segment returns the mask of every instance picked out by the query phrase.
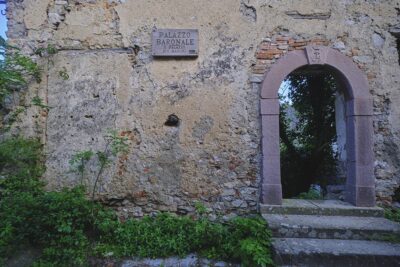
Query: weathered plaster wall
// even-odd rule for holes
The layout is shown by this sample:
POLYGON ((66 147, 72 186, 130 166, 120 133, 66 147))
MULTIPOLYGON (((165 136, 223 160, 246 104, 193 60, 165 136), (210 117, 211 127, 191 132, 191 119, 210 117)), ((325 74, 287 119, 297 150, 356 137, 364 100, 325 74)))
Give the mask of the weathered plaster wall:
MULTIPOLYGON (((32 54, 39 48, 52 44, 60 50, 56 55, 45 57, 36 56, 44 71, 42 84, 31 86, 26 97, 40 96, 52 108, 48 113, 33 106, 28 108, 17 129, 28 135, 41 137, 45 145, 47 156, 47 171, 45 177, 52 189, 78 183, 78 177, 69 171, 69 160, 75 152, 87 149, 100 150, 104 145, 103 137, 108 128, 117 129, 130 138, 130 151, 127 156, 119 159, 106 171, 101 188, 102 199, 127 214, 137 216, 157 210, 166 210, 183 213, 193 212, 194 201, 202 201, 213 210, 227 216, 256 211, 260 178, 260 159, 259 84, 263 74, 277 57, 283 56, 285 51, 269 58, 259 58, 266 42, 275 42, 278 35, 304 40, 323 39, 324 43, 352 57, 368 75, 375 108, 374 125, 375 132, 376 184, 378 197, 382 200, 390 201, 390 195, 400 182, 399 170, 400 166, 400 106, 400 71, 395 38, 390 32, 399 24, 399 0, 385 1, 247 0, 178 0, 15 0, 8 3, 9 30, 8 35, 12 43, 21 46, 24 53, 32 54), (200 33, 200 52, 198 59, 154 59, 151 55, 151 32, 153 28, 197 28, 200 33), (171 113, 180 117, 180 127, 168 127, 163 124, 171 113), (68 74, 68 79, 63 79, 59 72, 68 74)), ((93 161, 90 165, 92 173, 95 167, 93 161)))

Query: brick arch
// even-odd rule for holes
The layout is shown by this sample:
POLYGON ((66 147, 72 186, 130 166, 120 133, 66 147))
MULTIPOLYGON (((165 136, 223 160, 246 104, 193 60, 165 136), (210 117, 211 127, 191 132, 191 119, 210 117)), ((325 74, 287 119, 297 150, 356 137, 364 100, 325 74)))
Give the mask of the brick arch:
POLYGON ((372 121, 372 99, 368 89, 368 82, 362 71, 354 64, 352 60, 334 49, 322 46, 307 46, 302 50, 297 50, 288 53, 277 61, 266 74, 262 84, 260 104, 260 108, 262 123, 262 169, 261 202, 265 204, 282 205, 282 189, 280 169, 279 124, 279 107, 278 90, 284 79, 293 71, 301 67, 311 65, 323 65, 328 66, 334 70, 338 77, 344 84, 344 91, 346 103, 346 138, 347 161, 346 200, 357 206, 375 206, 375 184, 373 162, 372 138, 373 134, 372 121))

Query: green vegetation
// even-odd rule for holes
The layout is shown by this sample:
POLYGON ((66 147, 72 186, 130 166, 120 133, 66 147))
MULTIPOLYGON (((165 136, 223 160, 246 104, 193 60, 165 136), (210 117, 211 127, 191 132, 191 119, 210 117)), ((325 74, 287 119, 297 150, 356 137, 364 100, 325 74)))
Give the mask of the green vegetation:
POLYGON ((0 37, 0 104, 0 108, 3 108, 3 102, 6 97, 19 90, 19 89, 27 84, 30 78, 34 78, 38 82, 40 82, 40 70, 37 64, 30 58, 26 56, 22 55, 16 47, 9 46, 4 39, 0 37))
POLYGON ((377 238, 373 238, 369 240, 373 240, 386 242, 395 243, 400 243, 400 235, 398 234, 382 234, 377 238))
POLYGON ((197 252, 204 257, 218 259, 224 259, 230 261, 239 261, 245 266, 268 266, 272 264, 269 251, 270 241, 270 234, 267 229, 265 220, 259 217, 253 218, 236 218, 225 224, 215 222, 211 222, 205 218, 194 220, 188 216, 180 217, 165 213, 163 213, 153 218, 147 217, 140 220, 129 220, 123 224, 116 221, 104 221, 100 223, 100 228, 103 233, 100 241, 96 248, 96 252, 104 256, 110 255, 118 257, 130 256, 149 257, 154 258, 161 257, 165 257, 173 255, 184 256, 192 252, 197 252))
POLYGON ((48 44, 47 47, 42 47, 38 48, 35 50, 35 54, 40 56, 41 57, 49 57, 56 54, 58 51, 58 50, 54 45, 50 44, 48 44))
POLYGON ((128 152, 128 137, 119 135, 116 130, 109 130, 105 137, 105 146, 103 150, 95 152, 91 150, 81 151, 75 154, 71 159, 69 163, 72 167, 72 171, 78 173, 80 176, 81 181, 81 185, 85 185, 85 171, 86 165, 96 154, 98 166, 97 171, 94 177, 88 180, 86 184, 91 188, 91 192, 92 200, 94 200, 97 190, 98 184, 105 169, 111 162, 111 156, 116 156, 120 154, 124 154, 128 152))
POLYGON ((50 107, 44 104, 43 105, 43 101, 40 97, 36 96, 34 98, 33 96, 31 103, 32 101, 32 105, 37 106, 43 109, 50 110, 50 107))
POLYGON ((307 199, 314 200, 323 199, 323 197, 317 190, 311 189, 307 192, 300 193, 297 197, 294 198, 301 199, 307 199))
POLYGON ((59 71, 59 76, 64 80, 68 80, 69 78, 69 74, 68 74, 66 69, 64 66, 63 69, 59 71))
POLYGON ((25 111, 26 107, 21 104, 23 103, 15 103, 14 94, 20 94, 30 81, 33 80, 40 83, 40 67, 30 58, 21 54, 18 48, 8 45, 4 39, 0 36, 0 121, 3 122, 3 118, 7 117, 4 124, 0 128, 0 133, 8 132, 11 128, 14 122, 18 121, 18 116, 25 111), (5 104, 6 102, 10 103, 14 103, 13 108, 5 104))
MULTIPOLYGON (((110 257, 114 258, 130 256, 149 257, 163 257, 175 255, 183 256, 189 253, 196 252, 205 257, 230 261, 242 262, 244 266, 269 266, 273 264, 270 253, 270 232, 265 221, 261 217, 247 218, 237 218, 227 222, 211 222, 204 216, 206 209, 201 203, 196 203, 197 219, 188 216, 182 217, 166 213, 160 213, 156 216, 140 219, 130 219, 122 223, 113 211, 93 201, 104 171, 118 154, 127 152, 127 138, 119 135, 113 130, 105 136, 106 142, 104 149, 100 151, 81 151, 74 155, 70 161, 73 170, 81 176, 81 182, 79 186, 57 192, 49 192, 45 190, 41 177, 44 171, 42 155, 42 146, 37 140, 12 137, 0 140, 0 266, 5 265, 8 259, 21 249, 32 246, 41 250, 41 256, 33 265, 34 267, 59 266, 87 266, 89 257, 110 257), (88 184, 84 182, 86 164, 92 160, 97 162, 98 168, 88 184)), ((6 110, 4 103, 7 97, 19 92, 31 79, 40 80, 39 67, 28 57, 21 55, 17 49, 6 44, 4 39, 0 39, 0 109, 3 114, 11 113, 7 128, 11 127, 10 122, 15 121, 24 108, 18 107, 14 110, 6 110)), ((37 49, 36 54, 45 58, 58 52, 53 46, 37 49)), ((34 97, 31 104, 44 109, 51 109, 38 97, 34 97)), ((68 75, 64 70, 59 73, 62 79, 69 79, 68 75)))
MULTIPOLYGON (((0 265, 10 256, 22 246, 32 246, 41 248, 42 252, 40 259, 33 266, 87 266, 87 261, 89 256, 119 258, 128 256, 151 257, 165 257, 175 255, 183 256, 189 253, 196 252, 205 257, 230 261, 242 262, 244 266, 269 266, 273 264, 270 253, 270 234, 265 221, 261 217, 247 218, 237 218, 227 222, 212 222, 203 216, 205 207, 197 202, 198 219, 187 216, 181 217, 163 212, 156 216, 139 219, 131 219, 121 223, 113 211, 87 198, 83 185, 70 189, 65 189, 60 192, 46 192, 40 178, 43 172, 41 153, 41 146, 37 141, 13 138, 0 143, 0 224, 0 265)), ((73 160, 78 163, 77 168, 83 171, 82 162, 90 158, 95 153, 80 153, 73 160)), ((123 146, 119 141, 116 148, 110 141, 110 151, 119 151, 123 146)))
POLYGON ((385 218, 389 219, 390 220, 395 221, 400 223, 400 210, 399 208, 389 207, 385 207, 385 218))
POLYGON ((332 146, 336 140, 335 115, 335 94, 337 87, 334 76, 327 70, 318 72, 316 71, 298 70, 289 75, 286 80, 286 91, 280 94, 281 103, 280 118, 280 137, 283 196, 289 198, 298 196, 300 194, 309 190, 311 184, 318 184, 324 188, 327 182, 327 178, 336 172, 336 156, 332 146))
MULTIPOLYGON (((396 222, 400 223, 400 209, 398 208, 393 207, 389 206, 383 206, 385 218, 396 222)), ((391 242, 392 243, 400 243, 400 236, 398 233, 394 233, 392 234, 383 234, 379 236, 380 237, 375 239, 375 240, 391 242)))

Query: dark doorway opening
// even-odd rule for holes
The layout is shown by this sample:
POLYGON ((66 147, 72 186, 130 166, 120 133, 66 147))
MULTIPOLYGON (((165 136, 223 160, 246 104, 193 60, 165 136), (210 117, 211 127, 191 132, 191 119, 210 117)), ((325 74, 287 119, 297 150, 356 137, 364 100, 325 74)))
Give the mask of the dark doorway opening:
POLYGON ((309 198, 313 199, 326 198, 344 199, 344 190, 346 179, 346 153, 345 149, 346 135, 345 103, 342 85, 331 68, 324 66, 306 66, 298 69, 289 74, 282 84, 279 91, 280 109, 280 152, 282 188, 284 198, 309 198))

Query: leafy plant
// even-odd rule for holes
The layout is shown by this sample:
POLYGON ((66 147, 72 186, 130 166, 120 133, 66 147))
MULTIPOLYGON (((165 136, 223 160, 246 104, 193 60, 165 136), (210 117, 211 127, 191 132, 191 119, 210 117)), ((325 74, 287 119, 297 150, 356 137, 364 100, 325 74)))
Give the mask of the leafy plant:
POLYGON ((314 200, 323 199, 323 196, 316 190, 311 188, 308 192, 304 192, 299 194, 296 198, 301 199, 305 199, 314 200))
POLYGON ((91 180, 93 185, 91 189, 91 194, 92 200, 94 200, 97 189, 98 184, 104 171, 109 165, 112 161, 111 160, 111 156, 116 156, 121 153, 128 153, 128 138, 124 136, 120 136, 117 131, 113 130, 109 130, 105 137, 106 142, 105 147, 102 151, 95 151, 95 152, 91 150, 81 151, 75 154, 70 161, 70 165, 72 166, 74 171, 79 173, 81 176, 81 184, 83 184, 84 177, 84 173, 87 162, 95 155, 97 155, 98 169, 95 175, 91 180))
POLYGON ((8 115, 7 122, 4 127, 0 132, 8 132, 13 124, 14 123, 19 120, 19 115, 25 111, 25 108, 23 107, 17 107, 15 110, 11 111, 8 115))
POLYGON ((8 45, 4 39, 0 36, 0 104, 3 103, 4 99, 28 83, 28 79, 33 78, 38 82, 41 82, 40 70, 37 64, 30 58, 21 54, 18 48, 8 45))
POLYGON ((50 107, 44 104, 42 99, 40 97, 36 96, 34 98, 33 96, 31 103, 32 101, 32 104, 41 108, 48 110, 50 110, 50 107))
POLYGON ((400 223, 400 209, 398 208, 390 207, 386 207, 384 208, 385 212, 385 218, 386 218, 393 221, 398 222, 400 223))
POLYGON ((0 179, 0 197, 7 195, 11 195, 16 192, 26 192, 35 193, 41 190, 42 182, 40 182, 39 178, 42 174, 44 170, 42 162, 42 157, 41 150, 42 146, 36 139, 25 139, 20 137, 16 137, 0 142, 0 177, 4 177, 4 179, 0 179))
POLYGON ((13 46, 8 45, 4 39, 0 36, 0 120, 4 120, 2 116, 9 114, 0 132, 6 132, 10 130, 13 123, 17 121, 19 115, 24 111, 24 107, 15 107, 16 103, 14 102, 14 107, 11 108, 5 104, 6 100, 10 102, 14 101, 13 94, 20 94, 21 90, 26 87, 29 82, 33 79, 37 82, 41 81, 39 66, 30 58, 21 54, 19 49, 13 46))
POLYGON ((199 202, 195 202, 195 205, 196 213, 200 215, 201 216, 203 216, 207 211, 207 210, 203 203, 199 202))
POLYGON ((58 50, 54 45, 50 44, 48 44, 47 47, 42 47, 38 48, 35 50, 35 54, 40 56, 41 57, 47 57, 53 55, 55 55, 58 51, 58 50))
POLYGON ((89 150, 85 150, 87 151, 82 151, 77 153, 74 155, 73 156, 69 162, 72 167, 72 170, 75 172, 79 173, 81 176, 81 185, 83 185, 84 179, 84 174, 86 163, 92 158, 94 154, 93 151, 89 150))
POLYGON ((269 266, 273 265, 270 252, 270 232, 265 221, 261 217, 249 218, 236 218, 226 224, 218 222, 211 222, 205 218, 194 220, 187 216, 179 217, 166 213, 162 213, 153 218, 147 217, 140 219, 131 219, 122 224, 108 221, 100 224, 99 228, 102 232, 101 239, 94 250, 103 257, 109 256, 118 257, 134 256, 155 258, 166 257, 174 255, 183 256, 196 251, 201 255, 208 258, 240 262, 245 266, 269 266))
POLYGON ((67 80, 69 79, 69 75, 65 67, 63 67, 62 70, 59 71, 59 75, 63 80, 67 80))
MULTIPOLYGON (((84 186, 80 186, 56 192, 48 192, 44 190, 44 185, 40 180, 43 169, 40 143, 35 140, 19 138, 13 138, 0 142, 0 265, 5 265, 8 258, 22 246, 32 246, 41 248, 41 256, 33 265, 34 267, 57 266, 88 266, 88 257, 126 257, 130 256, 143 257, 165 257, 175 255, 182 256, 195 252, 204 257, 232 262, 240 262, 245 266, 268 266, 273 265, 270 252, 270 242, 271 234, 264 219, 260 217, 246 218, 236 218, 227 222, 210 221, 204 216, 200 215, 207 211, 202 203, 195 204, 200 220, 186 215, 181 217, 167 213, 160 213, 153 217, 146 216, 142 219, 130 219, 122 223, 113 211, 104 207, 97 203, 86 198, 84 186)), ((103 151, 102 159, 105 165, 107 158, 126 150, 125 140, 114 132, 109 134, 108 148, 103 151)), ((84 151, 70 160, 81 173, 84 169, 84 162, 95 156, 93 152, 84 151)))

